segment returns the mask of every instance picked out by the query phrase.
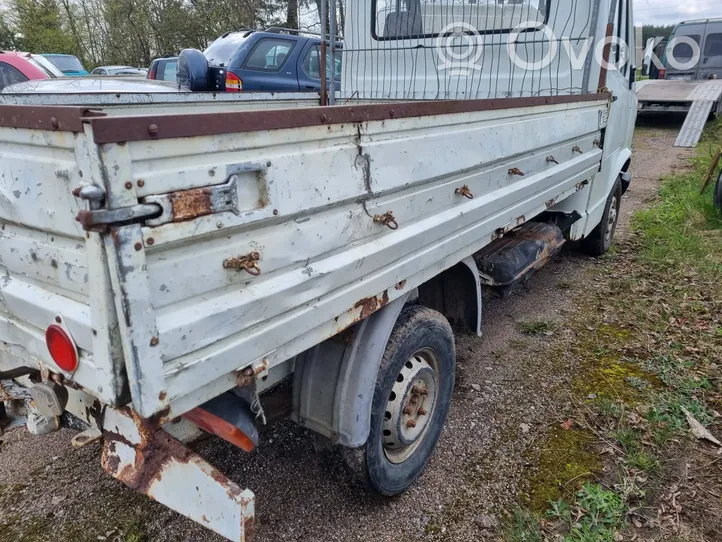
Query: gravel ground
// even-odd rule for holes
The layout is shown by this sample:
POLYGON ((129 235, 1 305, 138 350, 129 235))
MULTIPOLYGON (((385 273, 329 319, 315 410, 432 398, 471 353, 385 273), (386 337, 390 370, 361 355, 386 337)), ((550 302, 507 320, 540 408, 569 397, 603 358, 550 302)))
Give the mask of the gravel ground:
MULTIPOLYGON (((576 310, 568 292, 589 282, 589 270, 599 263, 568 248, 508 299, 485 298, 483 338, 461 333, 456 335, 458 358, 456 388, 449 418, 437 451, 420 481, 398 499, 378 500, 356 485, 335 453, 315 453, 313 434, 286 421, 271 428, 256 452, 248 455, 220 440, 206 441, 197 450, 236 482, 255 491, 257 511, 257 540, 350 541, 354 540, 399 541, 442 538, 452 540, 479 539, 517 498, 520 483, 530 472, 529 454, 540 431, 557 420, 566 399, 565 384, 574 364, 562 356, 553 363, 539 353, 564 340, 564 323, 576 310), (548 321, 554 334, 531 338, 519 332, 520 321, 548 321)), ((4 517, 8 526, 0 528, 0 540, 84 540, 221 541, 218 536, 131 491, 106 475, 100 467, 100 447, 96 444, 77 451, 70 447, 71 431, 66 429, 47 437, 36 437, 16 428, 0 438, 0 522, 4 517)), ((653 199, 660 177, 670 172, 689 151, 672 148, 680 124, 660 122, 639 126, 634 140, 633 182, 622 203, 623 211, 618 235, 627 235, 630 214, 653 199)))

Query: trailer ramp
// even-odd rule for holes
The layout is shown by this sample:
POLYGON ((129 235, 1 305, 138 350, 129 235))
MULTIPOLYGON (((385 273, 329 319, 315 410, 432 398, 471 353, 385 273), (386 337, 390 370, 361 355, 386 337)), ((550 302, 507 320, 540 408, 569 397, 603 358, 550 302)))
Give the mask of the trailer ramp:
POLYGON ((695 147, 698 143, 707 120, 712 112, 719 113, 722 109, 722 80, 700 81, 666 80, 648 80, 637 83, 636 89, 637 97, 639 104, 639 113, 688 113, 674 146, 683 147, 695 147))
POLYGON ((693 89, 687 98, 693 100, 692 105, 675 143, 675 147, 684 147, 691 148, 695 147, 698 143, 705 125, 714 105, 719 103, 722 93, 722 81, 710 81, 693 89))

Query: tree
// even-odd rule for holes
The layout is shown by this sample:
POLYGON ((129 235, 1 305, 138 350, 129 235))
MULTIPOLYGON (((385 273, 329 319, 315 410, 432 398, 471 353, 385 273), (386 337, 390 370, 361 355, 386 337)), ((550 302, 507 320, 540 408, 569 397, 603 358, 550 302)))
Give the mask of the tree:
POLYGON ((286 27, 288 28, 299 29, 299 7, 298 0, 287 0, 287 8, 286 27))
POLYGON ((669 37, 675 27, 671 25, 666 26, 648 25, 644 25, 642 28, 642 47, 649 38, 654 37, 660 36, 665 37, 669 37))
POLYGON ((15 32, 8 23, 5 17, 5 13, 0 12, 0 49, 5 50, 10 50, 15 48, 15 32))
POLYGON ((79 51, 77 44, 65 25, 60 8, 56 0, 15 0, 15 14, 14 29, 16 33, 15 45, 20 49, 35 53, 50 53, 75 54, 79 51))

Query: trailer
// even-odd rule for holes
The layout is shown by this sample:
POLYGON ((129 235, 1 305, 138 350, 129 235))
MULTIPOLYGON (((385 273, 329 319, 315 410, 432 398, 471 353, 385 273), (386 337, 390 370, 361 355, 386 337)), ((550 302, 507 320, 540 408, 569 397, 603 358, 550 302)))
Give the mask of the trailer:
POLYGON ((617 34, 633 46, 631 1, 559 0, 554 8, 537 0, 500 4, 448 2, 448 11, 429 1, 349 0, 342 47, 333 28, 324 44, 344 61, 340 90, 308 95, 194 99, 186 104, 178 96, 125 97, 7 97, 0 107, 0 395, 11 415, 26 415, 28 429, 41 435, 69 421, 83 430, 73 440, 78 447, 102 440, 102 467, 117 480, 234 541, 250 540, 254 531, 256 497, 241 481, 228 479, 193 450, 192 440, 209 432, 250 453, 258 442, 258 425, 279 414, 265 398, 282 382, 292 391, 287 416, 333 443, 356 475, 379 495, 398 495, 417 480, 435 450, 452 399, 455 367, 454 327, 482 334, 482 286, 509 290, 552 257, 565 242, 576 241, 589 254, 602 255, 612 244, 623 192, 630 184, 631 141, 636 109, 633 66, 609 67, 590 51, 576 64, 583 44, 617 34), (550 63, 533 64, 555 45, 557 53, 550 63), (446 28, 462 21, 459 32, 446 28))

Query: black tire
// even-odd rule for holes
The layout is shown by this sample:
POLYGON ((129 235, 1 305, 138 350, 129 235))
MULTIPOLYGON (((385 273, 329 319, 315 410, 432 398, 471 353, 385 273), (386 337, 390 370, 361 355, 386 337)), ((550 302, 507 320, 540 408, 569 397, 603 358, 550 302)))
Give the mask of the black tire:
MULTIPOLYGON (((342 448, 342 454, 347 464, 358 478, 369 488, 384 496, 393 496, 403 492, 421 475, 433 453, 446 421, 454 386, 455 370, 455 350, 452 330, 447 320, 440 313, 422 306, 410 306, 403 309, 392 332, 380 365, 372 405, 370 435, 365 445, 355 449, 342 448), (387 407, 392 404, 391 392, 404 384, 411 391, 418 376, 409 365, 419 352, 425 352, 438 360, 438 371, 436 371, 435 398, 427 421, 423 419, 424 426, 413 445, 404 448, 410 455, 399 462, 392 462, 387 448, 390 432, 385 430, 390 419, 387 407), (415 375, 409 378, 407 384, 397 378, 403 378, 402 370, 415 375)), ((406 392, 398 401, 404 401, 410 392, 406 392)), ((422 404, 431 405, 422 395, 422 404)))
POLYGON ((607 199, 602 219, 592 232, 581 241, 580 246, 585 253, 595 257, 600 256, 606 253, 612 245, 614 236, 620 215, 620 208, 622 193, 621 181, 618 177, 607 199))

